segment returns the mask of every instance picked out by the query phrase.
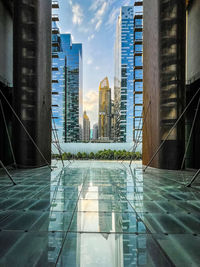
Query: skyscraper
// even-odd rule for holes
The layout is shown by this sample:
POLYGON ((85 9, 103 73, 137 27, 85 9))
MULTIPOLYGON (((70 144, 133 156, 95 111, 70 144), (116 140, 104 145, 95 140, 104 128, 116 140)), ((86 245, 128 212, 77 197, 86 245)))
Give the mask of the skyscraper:
POLYGON ((93 135, 92 136, 93 140, 98 140, 98 123, 97 123, 93 125, 93 135))
POLYGON ((83 141, 87 141, 86 142, 90 140, 90 122, 89 118, 86 113, 86 111, 84 111, 83 118, 83 141))
POLYGON ((108 139, 109 141, 111 134, 111 88, 109 88, 109 82, 107 77, 106 77, 100 82, 99 89, 99 121, 98 125, 99 129, 99 134, 98 132, 99 139, 108 139))
POLYGON ((134 4, 134 49, 133 47, 134 55, 134 77, 133 83, 134 81, 133 88, 133 109, 134 107, 133 114, 133 141, 137 142, 141 142, 142 138, 143 113, 143 3, 142 1, 138 1, 136 0, 134 4))
POLYGON ((55 123, 57 130, 59 141, 64 142, 75 142, 79 141, 80 137, 80 125, 82 125, 82 44, 72 44, 71 34, 60 34, 55 22, 52 27, 55 28, 55 33, 52 37, 53 45, 53 69, 52 90, 52 101, 53 119, 55 123))
POLYGON ((134 87, 133 81, 134 77, 133 75, 134 61, 133 49, 134 41, 133 39, 134 35, 134 25, 133 21, 134 15, 134 8, 130 6, 121 7, 120 14, 117 21, 116 35, 115 46, 115 71, 114 86, 114 90, 116 117, 116 132, 118 141, 125 142, 133 142, 133 121, 134 111, 133 107, 134 103, 133 97, 134 87))

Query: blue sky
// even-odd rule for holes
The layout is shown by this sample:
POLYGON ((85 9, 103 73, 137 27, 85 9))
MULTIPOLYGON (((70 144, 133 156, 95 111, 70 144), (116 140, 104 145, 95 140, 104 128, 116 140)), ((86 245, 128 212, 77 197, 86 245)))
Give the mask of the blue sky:
POLYGON ((94 123, 96 123, 98 119, 98 89, 100 81, 107 75, 113 92, 114 74, 114 46, 116 22, 120 11, 120 7, 124 5, 133 5, 134 0, 59 0, 60 6, 59 11, 53 12, 59 14, 60 21, 58 24, 62 33, 72 33, 73 42, 83 44, 83 98, 84 110, 86 110, 90 119, 92 128, 94 123))

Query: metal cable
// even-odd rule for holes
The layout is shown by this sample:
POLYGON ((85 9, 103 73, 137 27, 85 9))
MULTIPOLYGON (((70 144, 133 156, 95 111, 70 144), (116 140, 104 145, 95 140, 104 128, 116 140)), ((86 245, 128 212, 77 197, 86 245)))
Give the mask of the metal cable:
POLYGON ((161 143, 155 152, 152 157, 149 161, 146 166, 143 170, 145 172, 146 170, 149 166, 160 150, 163 146, 166 141, 174 129, 177 125, 178 123, 181 119, 191 104, 200 90, 200 88, 199 88, 194 95, 190 101, 181 114, 175 123, 172 127, 167 135, 161 143))
MULTIPOLYGON (((139 143, 141 134, 143 130, 146 120, 148 112, 150 108, 151 102, 151 100, 150 100, 148 105, 147 110, 144 116, 144 120, 143 123, 142 128, 139 134, 138 139, 136 139, 137 141, 136 140, 136 145, 134 151, 135 152, 139 143)), ((132 159, 133 155, 132 155, 129 166, 131 166, 133 158, 132 159)), ((144 109, 143 110, 144 112, 144 109)))
POLYGON ((9 102, 3 93, 1 89, 0 88, 0 92, 3 97, 10 108, 17 119, 28 136, 29 137, 31 141, 34 145, 38 151, 39 153, 42 157, 50 169, 52 170, 50 165, 47 160, 44 156, 42 152, 41 152, 39 148, 31 136, 22 122, 19 117, 16 113, 12 106, 11 106, 9 102))
POLYGON ((14 162, 15 169, 16 168, 17 168, 16 160, 15 157, 13 149, 12 144, 9 133, 6 121, 5 114, 3 108, 3 106, 1 100, 0 101, 0 105, 1 109, 4 122, 6 130, 7 135, 8 137, 10 148, 14 162))
POLYGON ((187 144, 186 148, 182 162, 181 167, 181 171, 183 168, 184 164, 186 157, 186 156, 189 146, 192 135, 196 120, 199 108, 200 102, 200 96, 199 98, 196 109, 195 114, 192 125, 190 133, 187 144))
POLYGON ((54 127, 53 132, 54 138, 57 145, 57 148, 60 155, 60 158, 62 162, 63 167, 65 167, 62 157, 61 151, 60 148, 60 144, 58 138, 58 136, 56 132, 56 127, 55 122, 53 117, 53 113, 52 115, 53 127, 54 127), (54 130, 55 128, 55 132, 54 130))

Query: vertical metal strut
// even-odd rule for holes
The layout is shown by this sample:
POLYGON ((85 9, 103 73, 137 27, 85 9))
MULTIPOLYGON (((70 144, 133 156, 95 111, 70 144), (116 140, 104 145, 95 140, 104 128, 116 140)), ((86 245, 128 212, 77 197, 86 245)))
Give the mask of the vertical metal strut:
POLYGON ((12 155, 14 161, 14 165, 16 169, 17 167, 16 161, 13 149, 12 144, 9 133, 6 121, 5 114, 3 108, 3 106, 1 100, 0 101, 0 105, 1 109, 4 122, 6 130, 7 136, 8 136, 9 144, 12 155))
POLYGON ((199 108, 200 102, 200 96, 198 102, 196 109, 195 114, 192 125, 190 133, 187 144, 186 148, 182 162, 181 167, 181 171, 183 168, 184 164, 186 157, 186 156, 189 146, 192 135, 196 120, 199 108))
POLYGON ((181 114, 175 123, 172 127, 167 135, 161 143, 160 145, 155 152, 145 168, 143 169, 144 173, 149 166, 153 160, 159 152, 160 150, 163 146, 165 142, 168 138, 183 116, 193 101, 198 93, 199 93, 200 89, 200 88, 199 88, 194 95, 190 101, 181 114))
POLYGON ((0 164, 5 171, 6 173, 12 182, 14 186, 15 184, 16 186, 16 184, 13 179, 12 177, 5 166, 4 165, 2 161, 0 159, 0 164))

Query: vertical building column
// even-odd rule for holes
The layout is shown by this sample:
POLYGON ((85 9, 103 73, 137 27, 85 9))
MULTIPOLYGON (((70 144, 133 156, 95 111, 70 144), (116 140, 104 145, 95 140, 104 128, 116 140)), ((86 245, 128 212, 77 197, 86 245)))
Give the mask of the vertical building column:
MULTIPOLYGON (((162 142, 172 127, 183 111, 185 104, 185 0, 161 0, 160 5, 160 77, 160 142, 162 142)), ((184 153, 184 119, 182 119, 167 140, 160 152, 159 168, 170 169, 180 169, 181 163, 184 153)))
MULTIPOLYGON (((50 163, 51 157, 51 0, 17 0, 14 4, 14 104, 15 110, 19 118, 48 162, 50 163)), ((18 121, 14 117, 14 146, 17 164, 21 167, 39 167, 47 164, 18 121)))
MULTIPOLYGON (((144 0, 144 89, 144 113, 146 113, 149 102, 151 102, 144 127, 143 132, 143 164, 146 165, 150 160, 161 143, 165 138, 174 124, 181 114, 185 106, 185 0, 144 0)), ((167 169, 180 169, 185 147, 184 140, 184 119, 179 123, 170 136, 151 164, 152 167, 167 169)))
MULTIPOLYGON (((159 20, 160 0, 143 0, 143 20, 143 68, 143 91, 144 113, 146 117, 143 127, 143 164, 146 165, 147 164, 158 147, 160 143, 160 131, 159 127, 160 115, 159 105, 160 93, 160 88, 159 84, 160 80, 159 55, 159 20)), ((157 156, 152 162, 151 167, 159 167, 158 161, 159 157, 157 156)))

